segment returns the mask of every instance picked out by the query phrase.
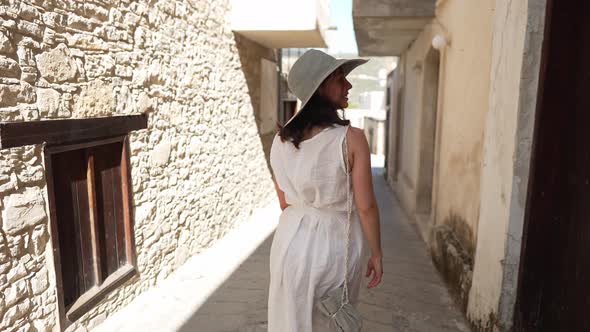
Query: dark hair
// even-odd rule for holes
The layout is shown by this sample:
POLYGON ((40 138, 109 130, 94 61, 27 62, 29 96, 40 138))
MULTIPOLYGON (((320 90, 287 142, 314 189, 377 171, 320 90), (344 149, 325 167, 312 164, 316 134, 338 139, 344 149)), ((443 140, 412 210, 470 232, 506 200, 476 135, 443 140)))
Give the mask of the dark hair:
POLYGON ((278 123, 279 131, 279 136, 282 142, 290 140, 298 150, 302 141, 305 131, 315 126, 325 127, 335 125, 333 124, 345 125, 349 125, 351 121, 340 118, 338 112, 338 106, 334 104, 326 98, 317 93, 317 90, 307 103, 299 112, 301 113, 286 126, 282 126, 278 123))

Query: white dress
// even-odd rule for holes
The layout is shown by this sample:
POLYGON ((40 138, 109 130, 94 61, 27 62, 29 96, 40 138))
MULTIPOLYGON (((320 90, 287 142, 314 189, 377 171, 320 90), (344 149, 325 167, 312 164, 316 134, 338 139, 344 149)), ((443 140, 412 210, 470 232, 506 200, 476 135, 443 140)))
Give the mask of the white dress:
MULTIPOLYGON (((342 145, 348 126, 334 125, 323 130, 311 138, 301 142, 299 151, 288 141, 282 142, 276 135, 271 147, 270 160, 274 175, 279 187, 285 194, 286 202, 291 205, 283 211, 272 243, 270 257, 270 277, 268 311, 268 332, 309 332, 332 331, 329 321, 315 307, 318 300, 331 290, 340 286, 344 279, 344 258, 346 246, 346 224, 347 220, 346 191, 346 177, 343 150, 342 145)), ((362 266, 365 261, 365 247, 358 214, 353 203, 349 260, 349 269, 350 301, 354 304, 357 298, 361 280, 362 266)))

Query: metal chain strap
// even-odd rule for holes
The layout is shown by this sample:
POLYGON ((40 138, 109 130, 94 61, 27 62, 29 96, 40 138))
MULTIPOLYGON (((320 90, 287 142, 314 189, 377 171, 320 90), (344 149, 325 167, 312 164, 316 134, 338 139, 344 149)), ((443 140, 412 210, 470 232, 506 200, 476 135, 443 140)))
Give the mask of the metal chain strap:
POLYGON ((352 210, 350 187, 350 179, 348 154, 347 137, 348 127, 346 128, 344 139, 344 149, 345 153, 344 156, 346 172, 346 183, 347 197, 346 201, 347 203, 347 207, 346 244, 345 262, 344 283, 343 291, 342 296, 342 306, 349 303, 348 290, 348 276, 349 258, 350 240, 351 208, 352 210))

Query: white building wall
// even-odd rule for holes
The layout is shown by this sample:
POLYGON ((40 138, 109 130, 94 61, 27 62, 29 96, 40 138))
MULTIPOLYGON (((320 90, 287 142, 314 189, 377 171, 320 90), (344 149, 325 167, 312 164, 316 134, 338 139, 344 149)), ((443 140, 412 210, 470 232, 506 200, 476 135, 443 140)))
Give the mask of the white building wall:
POLYGON ((494 331, 510 331, 512 327, 520 261, 531 153, 535 114, 537 102, 542 46, 544 35, 546 0, 530 0, 521 2, 497 1, 494 25, 493 60, 490 93, 490 109, 486 121, 484 152, 481 186, 481 200, 478 235, 472 288, 469 295, 468 317, 479 327, 494 331))

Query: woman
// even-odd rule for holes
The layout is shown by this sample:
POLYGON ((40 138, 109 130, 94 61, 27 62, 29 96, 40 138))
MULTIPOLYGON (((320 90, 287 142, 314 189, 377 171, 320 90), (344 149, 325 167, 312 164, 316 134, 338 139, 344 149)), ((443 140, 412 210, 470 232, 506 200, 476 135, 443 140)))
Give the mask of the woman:
POLYGON ((282 212, 271 248, 270 261, 271 276, 269 292, 268 332, 284 332, 331 331, 330 319, 316 309, 318 300, 343 284, 347 234, 347 174, 345 167, 347 160, 352 184, 353 206, 350 228, 348 283, 351 303, 355 303, 358 296, 362 272, 361 264, 365 257, 363 234, 371 250, 365 276, 372 278, 367 286, 371 289, 380 283, 382 275, 382 253, 380 241, 379 215, 372 184, 369 147, 362 130, 349 126, 349 121, 340 118, 336 110, 348 107, 348 92, 352 86, 346 79, 346 75, 353 69, 367 61, 359 59, 350 60, 336 59, 320 51, 310 50, 303 54, 292 67, 288 79, 289 88, 302 102, 302 108, 280 130, 271 147, 270 160, 282 212))

